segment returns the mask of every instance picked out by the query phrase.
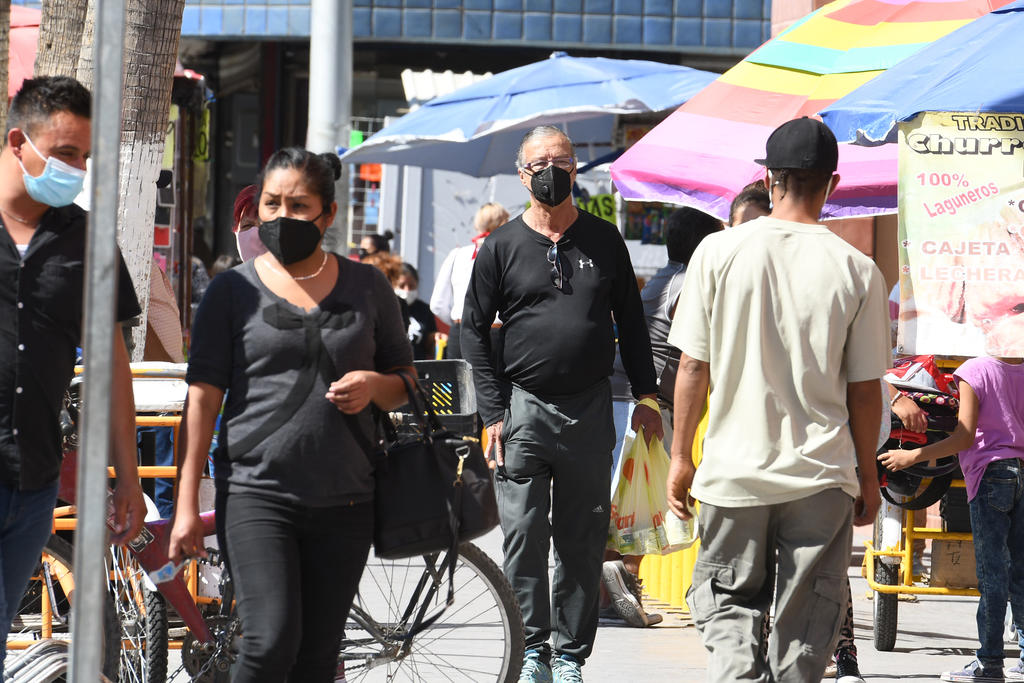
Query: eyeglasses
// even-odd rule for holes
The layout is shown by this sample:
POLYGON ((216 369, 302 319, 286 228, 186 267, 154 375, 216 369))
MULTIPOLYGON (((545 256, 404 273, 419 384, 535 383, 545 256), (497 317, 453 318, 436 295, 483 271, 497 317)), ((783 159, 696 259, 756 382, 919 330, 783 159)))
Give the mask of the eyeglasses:
POLYGON ((537 173, 553 165, 567 172, 572 170, 575 166, 576 162, 574 157, 569 156, 567 157, 558 157, 550 159, 546 159, 536 160, 523 164, 521 168, 531 174, 537 173))
POLYGON ((558 253, 558 246, 556 242, 547 250, 547 260, 552 266, 550 274, 551 281, 554 287, 561 291, 563 283, 563 277, 562 268, 558 253))

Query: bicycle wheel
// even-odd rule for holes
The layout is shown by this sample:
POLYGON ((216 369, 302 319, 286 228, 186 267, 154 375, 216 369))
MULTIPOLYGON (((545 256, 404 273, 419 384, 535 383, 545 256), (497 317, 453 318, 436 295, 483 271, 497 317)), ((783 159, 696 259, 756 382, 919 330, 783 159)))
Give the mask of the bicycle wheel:
POLYGON ((470 543, 460 545, 454 578, 455 603, 431 626, 413 637, 408 644, 405 636, 421 606, 428 606, 427 616, 444 606, 448 590, 448 573, 439 569, 444 566, 445 554, 390 561, 371 556, 364 571, 357 596, 348 620, 340 658, 347 680, 352 682, 391 681, 494 681, 501 683, 517 680, 524 652, 524 636, 521 612, 511 588, 498 566, 481 550, 470 543))
POLYGON ((163 596, 147 587, 143 570, 130 552, 125 548, 112 546, 108 551, 107 564, 109 580, 108 589, 113 600, 120 629, 121 648, 120 653, 119 679, 121 683, 165 683, 167 676, 168 639, 167 611, 163 596))
MULTIPOLYGON (((41 560, 20 603, 7 638, 9 647, 13 641, 32 641, 47 638, 71 641, 71 614, 73 593, 75 584, 72 572, 72 546, 62 538, 52 535, 44 547, 41 560)), ((104 604, 102 650, 103 674, 109 678, 116 679, 118 672, 119 632, 116 613, 112 601, 105 599, 104 604)))

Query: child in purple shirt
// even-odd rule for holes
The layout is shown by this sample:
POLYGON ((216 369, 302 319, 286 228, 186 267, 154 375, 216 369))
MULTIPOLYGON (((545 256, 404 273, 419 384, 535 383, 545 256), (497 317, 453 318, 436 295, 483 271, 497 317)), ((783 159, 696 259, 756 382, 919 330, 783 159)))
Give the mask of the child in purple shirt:
MULTIPOLYGON (((980 647, 973 662, 961 671, 943 673, 943 681, 978 681, 1002 683, 1007 677, 1003 670, 1003 634, 1006 604, 1009 598, 1014 624, 1024 623, 1024 541, 1024 379, 1024 360, 983 357, 968 360, 955 373, 960 393, 958 425, 949 438, 920 448, 888 451, 877 458, 890 470, 900 470, 912 464, 957 453, 964 473, 971 516, 980 597, 977 614, 980 647)), ((1022 680, 1019 663, 1009 672, 1014 680, 1022 680)))

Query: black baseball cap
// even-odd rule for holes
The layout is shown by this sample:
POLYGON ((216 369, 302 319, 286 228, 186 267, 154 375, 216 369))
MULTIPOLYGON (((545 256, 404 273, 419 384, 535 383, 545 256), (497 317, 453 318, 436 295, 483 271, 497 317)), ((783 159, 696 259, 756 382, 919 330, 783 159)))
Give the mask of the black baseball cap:
POLYGON ((822 122, 808 117, 804 117, 786 122, 773 131, 766 142, 766 159, 755 159, 756 163, 768 168, 818 170, 832 172, 836 171, 838 160, 838 148, 836 138, 830 129, 822 122))

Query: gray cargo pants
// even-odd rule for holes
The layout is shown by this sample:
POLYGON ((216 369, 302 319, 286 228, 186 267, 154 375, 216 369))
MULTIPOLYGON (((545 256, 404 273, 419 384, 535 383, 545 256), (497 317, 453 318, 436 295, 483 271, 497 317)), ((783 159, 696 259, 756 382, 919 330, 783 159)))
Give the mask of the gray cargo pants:
POLYGON ((789 503, 728 509, 703 503, 699 513, 701 544, 687 601, 709 654, 708 682, 746 680, 764 683, 803 683, 819 679, 837 641, 846 602, 846 577, 851 553, 853 498, 836 487, 789 503), (759 656, 762 623, 772 602, 773 589, 776 595, 775 616, 768 648, 770 671, 759 656))
POLYGON ((527 649, 539 649, 545 657, 552 651, 573 656, 582 663, 591 653, 597 629, 600 575, 609 526, 610 472, 611 452, 615 438, 609 382, 604 381, 592 389, 577 395, 542 399, 514 386, 502 431, 505 463, 496 476, 496 489, 504 541, 504 571, 515 592, 523 613, 527 649), (548 581, 548 554, 552 538, 554 542, 555 567, 550 596, 548 581))

